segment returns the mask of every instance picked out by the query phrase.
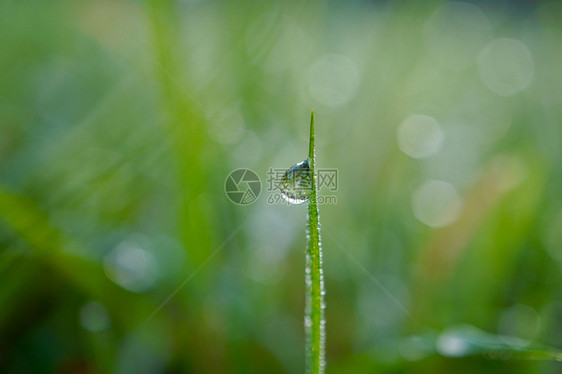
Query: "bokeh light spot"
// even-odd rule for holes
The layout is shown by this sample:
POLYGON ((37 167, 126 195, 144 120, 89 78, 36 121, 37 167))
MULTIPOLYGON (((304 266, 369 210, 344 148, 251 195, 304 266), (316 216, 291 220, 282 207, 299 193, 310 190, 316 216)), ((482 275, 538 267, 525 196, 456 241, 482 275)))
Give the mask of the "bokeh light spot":
POLYGON ((480 53, 478 59, 478 69, 482 80, 489 89, 500 96, 512 96, 526 89, 531 83, 534 77, 534 66, 532 56, 527 47, 520 40, 502 38, 494 40, 487 45, 480 53))
POLYGON ((107 277, 125 289, 134 292, 143 292, 153 287, 156 279, 156 264, 151 253, 132 242, 125 241, 118 246, 104 258, 104 267, 107 277))
POLYGON ((415 158, 426 158, 436 153, 440 150, 443 139, 443 133, 437 121, 433 117, 418 114, 410 116, 403 121, 397 129, 397 138, 400 149, 409 156, 415 158))
POLYGON ((81 325, 87 330, 93 332, 99 332, 105 330, 110 327, 110 319, 108 314, 105 308, 99 302, 91 301, 84 305, 80 311, 79 317, 81 325))
POLYGON ((474 65, 477 53, 491 37, 491 24, 483 12, 476 5, 460 2, 447 2, 436 11, 427 21, 424 28, 425 43, 431 56, 441 65, 454 70, 464 70, 474 65))
POLYGON ((466 340, 461 336, 454 332, 450 331, 446 331, 440 335, 437 341, 436 347, 438 352, 444 356, 449 357, 461 357, 467 354, 470 350, 470 346, 466 340))
POLYGON ((313 64, 308 70, 307 76, 308 78, 308 87, 310 95, 315 99, 326 106, 333 107, 339 106, 345 104, 351 100, 357 91, 359 84, 359 73, 355 64, 352 60, 347 57, 340 55, 334 55, 330 54, 322 57, 313 64))
POLYGON ((427 225, 434 228, 446 226, 450 224, 456 220, 460 213, 463 205, 462 201, 454 187, 450 183, 434 180, 430 180, 421 185, 418 189, 415 190, 412 196, 412 208, 415 216, 418 220, 427 225))

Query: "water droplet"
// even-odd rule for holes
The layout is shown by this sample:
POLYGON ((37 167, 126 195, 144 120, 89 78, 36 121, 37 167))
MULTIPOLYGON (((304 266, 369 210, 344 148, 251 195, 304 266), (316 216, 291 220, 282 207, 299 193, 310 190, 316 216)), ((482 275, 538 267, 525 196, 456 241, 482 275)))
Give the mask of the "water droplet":
POLYGON ((281 180, 280 187, 283 198, 290 203, 295 204, 301 204, 307 202, 310 196, 311 186, 312 186, 310 169, 309 160, 307 159, 291 167, 283 176, 281 180))

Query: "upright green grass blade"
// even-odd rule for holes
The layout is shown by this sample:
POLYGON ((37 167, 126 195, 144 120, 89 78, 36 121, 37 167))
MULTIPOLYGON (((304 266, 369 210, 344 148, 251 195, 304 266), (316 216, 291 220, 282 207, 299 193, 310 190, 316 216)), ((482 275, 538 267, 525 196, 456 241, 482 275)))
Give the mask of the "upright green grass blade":
POLYGON ((306 267, 305 271, 306 291, 305 322, 306 344, 306 372, 315 374, 320 373, 324 373, 325 365, 325 317, 324 312, 325 308, 324 297, 325 293, 322 263, 322 256, 319 215, 317 200, 317 183, 315 169, 315 155, 314 138, 315 134, 314 125, 314 110, 311 114, 309 151, 308 159, 309 159, 311 182, 311 189, 308 207, 307 232, 306 267))

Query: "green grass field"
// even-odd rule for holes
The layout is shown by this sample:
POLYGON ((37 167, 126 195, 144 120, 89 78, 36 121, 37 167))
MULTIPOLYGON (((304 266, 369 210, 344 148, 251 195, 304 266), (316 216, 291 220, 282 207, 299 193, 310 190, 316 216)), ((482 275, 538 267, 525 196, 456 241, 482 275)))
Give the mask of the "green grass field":
POLYGON ((327 173, 317 181, 326 287, 326 373, 558 373, 562 371, 562 103, 562 7, 558 1, 432 2, 351 1, 271 2, 201 0, 155 1, 1 1, 0 13, 0 373, 302 373, 305 369, 305 292, 306 204, 288 206, 275 187, 275 176, 307 157, 310 111, 315 109, 316 168, 327 173), (251 169, 255 174, 228 174, 237 169, 251 169))

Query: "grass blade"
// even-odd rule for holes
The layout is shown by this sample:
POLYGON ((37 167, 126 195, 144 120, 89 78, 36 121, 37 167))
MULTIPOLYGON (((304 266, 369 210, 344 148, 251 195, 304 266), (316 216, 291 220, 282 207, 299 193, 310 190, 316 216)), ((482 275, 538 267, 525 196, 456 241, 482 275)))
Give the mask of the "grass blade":
POLYGON ((325 294, 322 261, 319 214, 317 200, 317 183, 315 170, 314 121, 314 110, 311 114, 310 132, 309 153, 308 157, 310 167, 311 183, 311 189, 308 207, 307 231, 306 267, 305 271, 306 291, 305 322, 306 346, 306 372, 315 374, 324 372, 325 368, 325 307, 324 296, 325 294))

